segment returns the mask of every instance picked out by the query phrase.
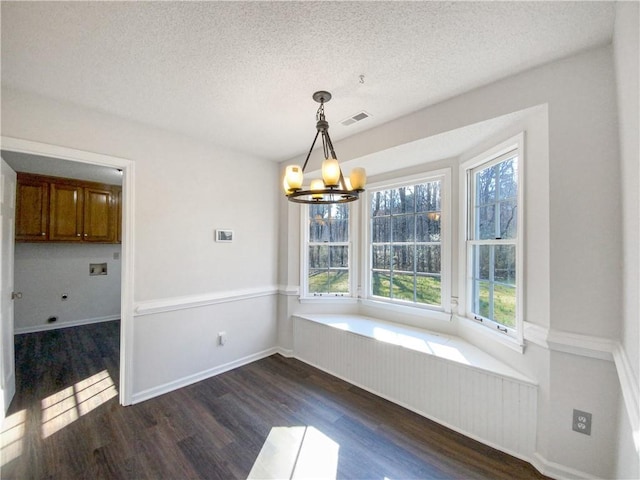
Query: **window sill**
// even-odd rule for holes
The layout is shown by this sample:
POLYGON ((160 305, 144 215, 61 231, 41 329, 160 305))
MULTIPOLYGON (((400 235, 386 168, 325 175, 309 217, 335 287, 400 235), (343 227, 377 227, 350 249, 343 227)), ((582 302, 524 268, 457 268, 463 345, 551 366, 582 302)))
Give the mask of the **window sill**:
POLYGON ((304 304, 325 304, 329 303, 346 304, 356 304, 358 301, 358 299, 350 296, 338 296, 327 295, 323 296, 299 297, 299 303, 304 304))
POLYGON ((424 307, 417 307, 368 299, 360 299, 361 304, 365 306, 380 309, 416 316, 423 318, 449 322, 452 318, 452 314, 440 310, 436 310, 424 307))
POLYGON ((495 331, 466 317, 456 315, 456 318, 464 329, 471 330, 475 336, 476 333, 492 341, 497 342, 519 353, 524 353, 524 344, 519 339, 497 331, 495 331))

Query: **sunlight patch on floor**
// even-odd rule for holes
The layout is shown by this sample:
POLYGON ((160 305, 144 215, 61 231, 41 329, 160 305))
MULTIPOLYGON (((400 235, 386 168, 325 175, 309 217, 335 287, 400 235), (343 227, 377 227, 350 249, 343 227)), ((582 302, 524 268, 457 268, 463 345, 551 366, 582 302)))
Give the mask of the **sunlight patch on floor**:
POLYGON ((118 394, 113 381, 106 370, 104 370, 42 400, 42 438, 46 438, 70 424, 82 416, 93 410, 118 394))
POLYGON ((24 441, 26 417, 26 410, 22 410, 5 418, 2 431, 0 458, 0 467, 7 464, 22 454, 24 446, 24 441))
POLYGON ((314 427, 310 426, 296 426, 292 427, 273 427, 268 435, 247 479, 307 479, 312 478, 335 479, 337 475, 339 445, 314 427))

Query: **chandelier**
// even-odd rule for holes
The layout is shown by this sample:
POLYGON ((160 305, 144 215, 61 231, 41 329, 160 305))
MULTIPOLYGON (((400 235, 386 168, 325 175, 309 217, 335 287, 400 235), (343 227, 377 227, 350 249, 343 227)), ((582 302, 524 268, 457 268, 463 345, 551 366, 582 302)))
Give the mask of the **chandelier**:
POLYGON ((325 118, 324 109, 324 104, 331 99, 331 93, 324 91, 318 91, 313 94, 313 99, 320 104, 316 114, 316 127, 317 131, 310 149, 303 166, 295 165, 290 165, 286 167, 283 183, 285 194, 289 201, 307 204, 331 204, 351 202, 358 199, 366 184, 366 171, 362 168, 354 168, 350 173, 349 178, 345 178, 338 162, 328 131, 329 125, 325 118), (303 187, 303 175, 318 136, 321 136, 323 148, 324 158, 322 165, 322 178, 313 179, 308 187, 303 187))

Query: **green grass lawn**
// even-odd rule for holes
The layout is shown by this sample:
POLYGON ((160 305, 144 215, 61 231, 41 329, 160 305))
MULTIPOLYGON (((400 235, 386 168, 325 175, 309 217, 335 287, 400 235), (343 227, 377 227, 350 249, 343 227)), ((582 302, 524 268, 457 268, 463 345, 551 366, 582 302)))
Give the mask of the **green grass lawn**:
POLYGON ((516 295, 515 288, 498 284, 494 284, 494 314, 492 319, 489 309, 489 290, 487 282, 481 282, 479 297, 480 297, 479 313, 483 316, 491 319, 505 326, 515 328, 516 300, 516 295))
POLYGON ((309 277, 309 293, 349 293, 349 276, 348 271, 332 271, 328 272, 312 273, 309 277))
MULTIPOLYGON (((390 289, 390 275, 376 271, 373 276, 372 294, 376 296, 391 298, 432 305, 441 305, 441 286, 439 277, 416 277, 415 294, 414 300, 414 279, 413 275, 393 274, 393 290, 390 289)), ((480 291, 479 314, 508 327, 515 328, 516 303, 515 288, 504 285, 494 284, 494 314, 492 319, 489 309, 489 283, 481 282, 480 291)), ((331 271, 312 274, 309 278, 309 293, 349 293, 349 275, 347 271, 331 271)))
POLYGON ((390 275, 379 272, 375 272, 373 278, 372 293, 376 296, 405 300, 424 304, 441 305, 441 286, 439 277, 416 277, 415 292, 415 299, 414 296, 414 275, 394 274, 393 279, 393 288, 390 293, 390 275))

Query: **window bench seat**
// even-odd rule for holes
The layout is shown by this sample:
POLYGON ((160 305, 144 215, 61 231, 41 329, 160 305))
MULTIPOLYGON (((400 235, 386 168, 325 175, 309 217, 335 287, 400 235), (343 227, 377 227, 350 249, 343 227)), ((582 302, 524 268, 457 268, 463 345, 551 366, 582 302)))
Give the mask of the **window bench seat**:
POLYGON ((389 344, 397 345, 405 348, 478 369, 500 376, 535 385, 534 381, 462 339, 455 336, 427 331, 417 328, 359 315, 311 314, 296 314, 297 318, 317 323, 389 344))
POLYGON ((460 338, 357 315, 294 314, 292 318, 293 326, 293 353, 296 358, 477 440, 523 459, 531 459, 535 450, 538 388, 534 381, 460 338))

